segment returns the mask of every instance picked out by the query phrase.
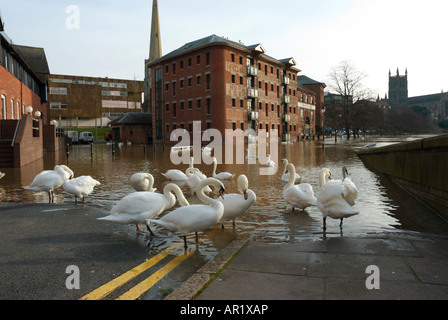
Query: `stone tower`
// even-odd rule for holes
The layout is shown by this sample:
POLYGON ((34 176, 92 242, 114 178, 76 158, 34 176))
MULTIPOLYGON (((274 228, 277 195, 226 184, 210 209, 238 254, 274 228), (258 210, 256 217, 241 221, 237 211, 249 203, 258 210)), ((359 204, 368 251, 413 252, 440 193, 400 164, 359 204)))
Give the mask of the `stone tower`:
POLYGON ((153 0, 152 12, 151 29, 150 40, 149 59, 145 59, 145 68, 144 91, 144 101, 143 108, 146 113, 151 111, 150 103, 151 99, 151 70, 148 65, 162 56, 161 39, 159 19, 158 6, 158 0, 153 0))
POLYGON ((404 76, 400 75, 397 67, 397 72, 396 76, 392 76, 389 70, 389 97, 388 101, 391 106, 397 106, 401 104, 405 103, 408 98, 408 82, 407 77, 408 75, 407 68, 404 76))

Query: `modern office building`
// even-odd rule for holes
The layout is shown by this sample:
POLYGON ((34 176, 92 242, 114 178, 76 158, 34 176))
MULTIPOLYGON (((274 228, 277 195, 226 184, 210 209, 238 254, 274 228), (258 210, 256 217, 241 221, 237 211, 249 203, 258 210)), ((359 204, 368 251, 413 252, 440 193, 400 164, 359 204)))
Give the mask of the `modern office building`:
POLYGON ((142 112, 143 81, 116 79, 93 77, 51 74, 49 78, 49 86, 50 114, 51 118, 58 121, 59 126, 64 127, 92 127, 96 126, 101 127, 105 126, 112 120, 119 117, 128 112, 142 112))

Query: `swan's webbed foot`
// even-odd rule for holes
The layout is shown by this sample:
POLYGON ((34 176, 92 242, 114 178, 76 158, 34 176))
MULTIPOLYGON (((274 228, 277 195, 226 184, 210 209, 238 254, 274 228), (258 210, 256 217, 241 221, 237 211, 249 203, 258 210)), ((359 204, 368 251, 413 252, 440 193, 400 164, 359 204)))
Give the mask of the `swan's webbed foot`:
POLYGON ((136 224, 137 234, 141 235, 144 234, 144 231, 141 230, 139 224, 136 224))

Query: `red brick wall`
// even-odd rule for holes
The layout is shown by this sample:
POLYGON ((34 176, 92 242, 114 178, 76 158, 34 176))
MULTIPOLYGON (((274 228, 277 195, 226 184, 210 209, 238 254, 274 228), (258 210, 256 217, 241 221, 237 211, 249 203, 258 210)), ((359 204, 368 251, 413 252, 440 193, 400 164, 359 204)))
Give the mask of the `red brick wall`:
MULTIPOLYGON (((23 109, 26 109, 27 106, 32 106, 34 111, 32 112, 40 111, 43 115, 44 122, 46 119, 45 115, 49 115, 48 105, 47 103, 41 104, 41 98, 37 95, 25 85, 20 82, 17 78, 7 71, 4 67, 0 66, 0 96, 4 95, 6 99, 6 119, 12 119, 11 100, 15 101, 14 102, 14 119, 17 119, 17 115, 16 108, 17 102, 19 102, 20 108, 20 118, 22 117, 23 109)), ((3 119, 3 112, 0 105, 0 119, 3 119)))
MULTIPOLYGON (((152 67, 154 80, 154 70, 162 67, 163 117, 163 128, 165 139, 164 144, 170 144, 170 134, 174 128, 174 122, 177 129, 183 127, 189 131, 189 123, 193 121, 201 121, 202 132, 209 127, 217 129, 223 134, 226 129, 232 129, 235 122, 235 128, 240 129, 243 122, 243 130, 248 130, 248 109, 247 84, 250 78, 247 74, 247 62, 248 52, 238 48, 225 45, 213 45, 185 55, 175 57, 152 67), (211 78, 211 89, 206 89, 206 78, 208 73, 211 78), (207 114, 207 98, 211 98, 211 114, 207 114), (210 64, 206 65, 206 52, 210 53, 210 64), (197 75, 200 75, 200 85, 197 84, 197 75), (173 106, 176 103, 176 115, 174 116, 173 106), (201 107, 198 109, 198 97, 201 101, 201 107), (184 100, 184 110, 181 112, 181 104, 184 100), (192 101, 192 108, 189 110, 189 101, 192 101), (180 61, 183 61, 184 67, 180 68, 180 61), (188 59, 191 59, 191 66, 188 66, 188 59), (182 90, 181 86, 181 78, 184 83, 182 90), (200 55, 200 64, 196 61, 200 55), (173 89, 174 82, 176 86, 175 93, 173 89), (191 86, 189 86, 189 78, 191 78, 191 86), (233 98, 235 102, 234 108, 232 104, 233 98), (232 62, 232 52, 235 56, 232 62), (232 74, 235 79, 232 84, 232 74), (175 72, 172 68, 175 63, 175 72), (244 103, 241 108, 241 99, 244 103)), ((279 130, 280 140, 283 130, 283 114, 282 91, 284 87, 282 81, 282 74, 283 64, 261 57, 259 58, 252 56, 255 60, 255 65, 259 70, 253 86, 259 90, 259 97, 252 106, 252 111, 259 111, 259 121, 256 129, 274 128, 279 130), (266 114, 266 103, 269 107, 266 114)), ((300 111, 297 105, 300 95, 297 82, 297 69, 288 68, 285 75, 290 78, 290 83, 286 88, 285 94, 289 95, 291 100, 287 108, 287 114, 291 115, 291 122, 287 124, 287 132, 291 135, 291 139, 295 139, 301 135, 303 125, 300 118, 300 111)), ((155 96, 153 84, 153 104, 155 96)), ((311 123, 313 132, 315 123, 311 123)))

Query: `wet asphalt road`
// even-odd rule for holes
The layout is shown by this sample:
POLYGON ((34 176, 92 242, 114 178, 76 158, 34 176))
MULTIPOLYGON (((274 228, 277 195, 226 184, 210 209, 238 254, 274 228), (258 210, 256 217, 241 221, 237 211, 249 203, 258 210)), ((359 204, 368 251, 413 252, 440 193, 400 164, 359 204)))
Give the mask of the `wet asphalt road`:
POLYGON ((103 210, 83 205, 31 204, 0 203, 0 300, 60 300, 64 299, 73 300, 78 299, 112 279, 140 264, 147 259, 146 248, 134 240, 120 235, 118 226, 107 224, 95 219, 108 214, 103 210), (79 267, 79 289, 67 289, 66 281, 73 273, 66 273, 66 268, 72 265, 79 267))

